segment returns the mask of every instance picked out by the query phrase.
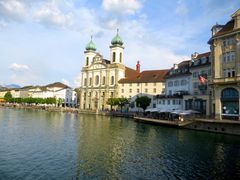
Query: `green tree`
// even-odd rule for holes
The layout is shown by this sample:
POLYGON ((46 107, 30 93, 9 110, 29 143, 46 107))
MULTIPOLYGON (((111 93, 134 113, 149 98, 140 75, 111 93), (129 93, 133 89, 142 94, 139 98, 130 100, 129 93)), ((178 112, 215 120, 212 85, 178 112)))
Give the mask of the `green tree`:
POLYGON ((118 98, 118 102, 117 100, 118 103, 118 107, 119 105, 121 109, 121 113, 122 111, 123 106, 124 106, 129 103, 128 99, 126 98, 118 98))
POLYGON ((146 108, 150 105, 151 101, 151 100, 152 99, 147 96, 140 96, 142 97, 137 97, 135 101, 137 106, 137 107, 141 107, 144 111, 145 113, 146 108))
POLYGON ((4 100, 8 102, 10 102, 12 98, 12 95, 10 91, 8 91, 4 96, 4 100))
POLYGON ((118 98, 110 98, 107 100, 107 104, 111 106, 111 111, 112 109, 112 107, 118 105, 119 103, 118 102, 118 98))

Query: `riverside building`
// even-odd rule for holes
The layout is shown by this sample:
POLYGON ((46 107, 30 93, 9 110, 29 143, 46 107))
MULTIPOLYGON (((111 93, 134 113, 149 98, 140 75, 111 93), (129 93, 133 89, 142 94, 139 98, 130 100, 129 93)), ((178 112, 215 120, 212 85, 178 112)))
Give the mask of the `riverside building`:
POLYGON ((135 76, 139 74, 137 71, 127 67, 124 64, 124 49, 123 42, 118 32, 117 32, 116 36, 112 39, 110 47, 110 60, 104 59, 102 55, 96 51, 96 47, 92 40, 87 44, 86 49, 84 53, 85 54, 84 65, 82 68, 81 75, 82 80, 80 90, 80 110, 103 110, 111 107, 106 104, 108 98, 115 97, 119 97, 119 80, 123 78, 135 76))
POLYGON ((211 47, 212 63, 212 79, 211 84, 213 89, 212 98, 212 108, 216 119, 240 119, 239 111, 240 107, 239 99, 240 89, 240 8, 231 16, 231 20, 224 25, 220 25, 216 24, 212 29, 212 36, 208 43, 209 43, 211 47))
POLYGON ((192 54, 192 60, 191 60, 189 65, 189 69, 191 73, 191 79, 190 83, 191 89, 190 87, 189 95, 185 95, 183 98, 185 111, 186 110, 191 109, 195 110, 199 112, 203 115, 210 116, 212 111, 211 108, 211 97, 212 91, 210 85, 209 87, 209 82, 212 78, 211 73, 211 59, 210 52, 200 54, 196 53, 192 54))
MULTIPOLYGON (((138 95, 146 95, 150 97, 157 94, 164 92, 165 84, 165 80, 164 78, 168 70, 156 70, 146 71, 140 72, 140 64, 138 60, 136 67, 136 70, 130 68, 124 65, 124 51, 123 42, 120 36, 117 31, 116 36, 112 39, 110 47, 110 60, 104 59, 102 55, 96 51, 96 47, 92 40, 87 44, 85 52, 84 51, 85 56, 84 65, 81 72, 81 78, 82 78, 80 90, 80 110, 100 110, 109 109, 110 107, 106 102, 111 97, 115 98, 122 97, 128 98, 132 103, 138 95)), ((154 106, 153 104, 150 106, 154 106)))

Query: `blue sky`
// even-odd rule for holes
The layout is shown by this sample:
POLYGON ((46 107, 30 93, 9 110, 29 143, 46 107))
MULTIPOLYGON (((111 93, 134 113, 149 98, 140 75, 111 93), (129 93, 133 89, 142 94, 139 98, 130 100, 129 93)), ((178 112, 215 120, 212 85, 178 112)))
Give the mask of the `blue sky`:
POLYGON ((189 59, 192 53, 197 52, 202 53, 210 50, 207 42, 211 35, 211 27, 217 22, 224 25, 231 17, 231 16, 240 6, 240 0, 172 0, 167 1, 153 0, 43 0, 0 0, 0 85, 15 83, 21 85, 41 85, 58 81, 63 82, 71 86, 76 87, 80 85, 80 74, 84 59, 84 52, 86 44, 89 42, 91 33, 98 50, 105 58, 109 59, 109 47, 111 40, 116 33, 116 29, 120 28, 120 34, 124 42, 125 49, 124 54, 124 64, 135 69, 136 61, 140 60, 141 66, 141 70, 170 68, 173 63, 177 63, 185 59, 189 59))

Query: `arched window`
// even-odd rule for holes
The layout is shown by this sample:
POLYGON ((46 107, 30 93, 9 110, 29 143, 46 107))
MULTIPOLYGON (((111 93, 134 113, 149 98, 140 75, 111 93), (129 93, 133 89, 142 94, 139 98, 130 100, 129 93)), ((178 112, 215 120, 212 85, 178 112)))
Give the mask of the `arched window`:
POLYGON ((115 84, 114 83, 114 76, 111 76, 111 85, 115 84))
POLYGON ((239 94, 237 90, 233 88, 224 88, 226 89, 222 90, 221 96, 222 110, 222 114, 225 115, 229 116, 234 115, 232 116, 237 115, 239 114, 239 94))
POLYGON ((95 85, 98 85, 99 83, 99 76, 97 74, 95 77, 95 85))
POLYGON ((222 91, 221 98, 224 99, 238 99, 239 98, 239 94, 237 90, 233 88, 226 88, 222 91))
POLYGON ((116 54, 117 53, 113 52, 113 62, 117 61, 116 60, 116 54))
POLYGON ((86 66, 90 65, 89 64, 89 57, 87 57, 86 60, 86 66))
POLYGON ((120 63, 122 63, 122 53, 120 53, 120 63))
POLYGON ((102 83, 102 85, 105 85, 106 78, 107 77, 103 76, 102 83))
POLYGON ((91 87, 92 83, 92 78, 90 78, 89 80, 89 84, 91 87))

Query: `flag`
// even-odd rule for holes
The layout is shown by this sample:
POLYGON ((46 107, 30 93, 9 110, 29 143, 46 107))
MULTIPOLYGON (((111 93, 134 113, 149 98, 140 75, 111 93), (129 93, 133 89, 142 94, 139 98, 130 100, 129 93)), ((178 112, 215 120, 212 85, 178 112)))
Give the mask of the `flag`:
POLYGON ((199 80, 201 85, 205 85, 207 81, 207 80, 203 75, 199 75, 199 80))

